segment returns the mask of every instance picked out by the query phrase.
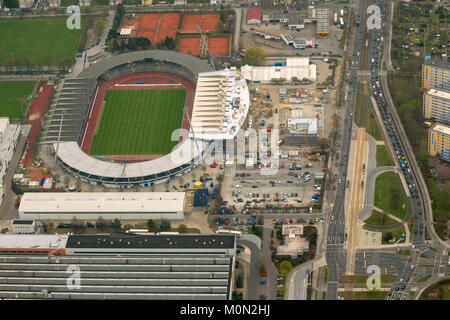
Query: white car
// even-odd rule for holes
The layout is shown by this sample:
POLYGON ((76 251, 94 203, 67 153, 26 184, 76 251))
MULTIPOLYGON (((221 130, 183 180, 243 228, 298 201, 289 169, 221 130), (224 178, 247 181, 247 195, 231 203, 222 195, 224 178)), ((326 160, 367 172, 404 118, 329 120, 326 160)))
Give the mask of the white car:
POLYGON ((235 185, 236 188, 242 188, 242 186, 240 185, 235 185))

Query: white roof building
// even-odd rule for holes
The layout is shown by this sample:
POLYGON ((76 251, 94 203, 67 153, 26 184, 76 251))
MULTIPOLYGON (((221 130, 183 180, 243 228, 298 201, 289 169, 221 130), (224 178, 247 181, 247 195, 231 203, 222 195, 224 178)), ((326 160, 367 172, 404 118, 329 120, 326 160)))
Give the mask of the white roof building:
POLYGON ((138 220, 159 219, 163 218, 170 219, 183 219, 184 215, 185 201, 185 192, 166 192, 162 193, 152 192, 127 192, 115 193, 99 192, 97 193, 25 193, 22 198, 19 209, 19 217, 22 219, 33 219, 70 220, 74 217, 81 220, 95 220, 101 216, 105 219, 134 220, 138 220))
POLYGON ((246 119, 249 109, 249 93, 246 81, 241 76, 235 68, 219 71, 199 73, 198 77, 193 106, 191 121, 192 129, 189 136, 198 140, 226 140, 234 138, 246 119))
POLYGON ((315 82, 317 78, 316 64, 309 64, 309 58, 287 58, 287 66, 252 66, 246 65, 241 68, 241 71, 245 79, 251 81, 270 82, 271 79, 276 78, 276 79, 283 78, 287 79, 289 81, 292 77, 296 77, 301 80, 305 78, 311 81, 315 82))

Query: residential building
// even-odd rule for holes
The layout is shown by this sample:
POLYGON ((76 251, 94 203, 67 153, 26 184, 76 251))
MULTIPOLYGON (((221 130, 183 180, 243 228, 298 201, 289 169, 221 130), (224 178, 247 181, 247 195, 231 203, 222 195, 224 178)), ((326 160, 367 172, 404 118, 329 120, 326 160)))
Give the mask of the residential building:
POLYGON ((429 59, 424 62, 422 66, 422 87, 426 89, 434 88, 443 90, 450 91, 450 62, 446 61, 433 60, 429 59))
POLYGON ((450 92, 436 89, 430 89, 423 95, 423 110, 425 119, 431 119, 438 122, 446 124, 450 124, 450 92))
POLYGON ((450 126, 437 122, 435 122, 429 130, 428 135, 428 154, 431 156, 435 156, 441 159, 446 161, 450 161, 450 126))

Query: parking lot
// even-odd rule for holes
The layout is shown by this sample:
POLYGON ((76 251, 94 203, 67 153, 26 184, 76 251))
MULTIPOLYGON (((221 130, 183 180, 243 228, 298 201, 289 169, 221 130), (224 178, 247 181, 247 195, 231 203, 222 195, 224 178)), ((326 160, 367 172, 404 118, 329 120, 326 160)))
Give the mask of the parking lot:
POLYGON ((247 203, 250 208, 290 207, 299 208, 304 208, 304 213, 312 205, 318 203, 318 200, 312 200, 313 196, 318 197, 321 191, 321 183, 315 183, 314 178, 316 173, 323 173, 323 169, 321 161, 314 161, 302 156, 292 157, 292 160, 286 159, 280 159, 279 164, 273 175, 265 175, 263 165, 270 162, 263 160, 252 168, 238 169, 235 167, 225 169, 225 177, 221 192, 223 200, 235 205, 237 211, 241 211, 247 203))

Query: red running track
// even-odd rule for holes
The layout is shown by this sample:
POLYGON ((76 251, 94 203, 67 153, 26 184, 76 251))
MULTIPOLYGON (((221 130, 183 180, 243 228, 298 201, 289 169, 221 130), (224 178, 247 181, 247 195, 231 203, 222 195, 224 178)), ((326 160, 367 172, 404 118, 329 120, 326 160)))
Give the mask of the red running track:
MULTIPOLYGON (((106 90, 142 90, 183 88, 187 89, 185 107, 187 108, 189 117, 192 115, 192 108, 195 91, 195 87, 193 83, 183 77, 168 73, 160 72, 144 72, 140 73, 134 73, 118 77, 108 81, 99 79, 93 93, 92 101, 87 114, 80 143, 81 149, 88 154, 94 136, 106 90), (144 84, 180 84, 176 86, 159 86, 151 87, 135 84, 138 80, 144 81, 144 84), (126 86, 120 87, 115 84, 129 84, 132 86, 126 86)), ((188 120, 184 114, 181 126, 181 128, 188 130, 189 126, 188 120)), ((121 159, 126 160, 139 158, 135 155, 120 156, 121 159)), ((144 157, 147 159, 152 155, 144 157)))
POLYGON ((41 82, 37 89, 38 91, 33 93, 33 99, 30 108, 26 117, 26 123, 32 125, 28 138, 26 150, 26 155, 23 162, 25 165, 28 164, 33 147, 36 142, 37 135, 38 135, 41 128, 41 121, 43 117, 52 94, 53 90, 53 85, 47 85, 46 82, 41 82), (38 98, 34 98, 34 94, 38 94, 38 98), (43 88, 43 92, 39 92, 41 87, 43 88))

